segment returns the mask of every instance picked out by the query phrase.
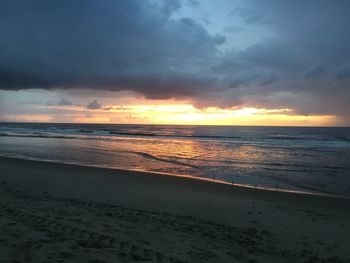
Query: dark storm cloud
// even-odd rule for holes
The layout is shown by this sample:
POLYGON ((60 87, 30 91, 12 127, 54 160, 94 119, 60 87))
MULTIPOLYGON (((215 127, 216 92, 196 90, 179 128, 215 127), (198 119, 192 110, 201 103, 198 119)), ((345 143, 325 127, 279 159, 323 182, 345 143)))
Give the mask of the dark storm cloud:
POLYGON ((80 87, 87 88, 98 88, 112 90, 133 90, 152 98, 167 98, 178 95, 186 95, 195 93, 187 87, 202 86, 206 81, 201 74, 194 72, 197 60, 211 57, 216 51, 216 46, 224 41, 223 37, 210 35, 204 28, 189 18, 174 20, 168 17, 180 8, 180 1, 166 1, 160 6, 155 6, 144 0, 110 0, 102 1, 90 0, 34 1, 6 0, 0 2, 0 88, 12 90, 31 88, 41 88, 48 89, 59 88, 63 89, 80 87))
MULTIPOLYGON (((239 49, 219 48, 226 41, 225 37, 209 34, 205 28, 190 18, 173 19, 171 15, 180 10, 182 4, 192 2, 195 9, 201 1, 160 1, 158 6, 145 0, 94 1, 90 0, 35 1, 5 0, 0 2, 0 88, 12 90, 33 88, 54 89, 87 88, 94 90, 131 90, 153 99, 182 98, 192 98, 198 106, 212 105, 231 106, 242 104, 260 105, 266 107, 291 107, 304 114, 338 114, 349 115, 350 107, 347 100, 350 96, 350 53, 347 49, 350 45, 350 2, 346 0, 314 0, 306 1, 254 0, 242 2, 242 6, 228 11, 223 16, 242 20, 239 30, 230 34, 238 34, 254 26, 264 37, 259 42, 239 49)), ((225 28, 235 28, 236 24, 228 24, 225 28)))

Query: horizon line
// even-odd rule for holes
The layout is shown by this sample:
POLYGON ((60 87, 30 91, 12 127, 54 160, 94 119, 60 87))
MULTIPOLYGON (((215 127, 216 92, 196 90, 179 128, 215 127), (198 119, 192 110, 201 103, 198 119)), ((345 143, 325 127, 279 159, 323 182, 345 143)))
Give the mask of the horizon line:
POLYGON ((315 126, 311 125, 307 126, 297 125, 245 125, 233 124, 229 125, 229 124, 225 125, 219 124, 169 124, 161 123, 163 124, 149 123, 148 124, 142 123, 91 123, 69 122, 38 122, 32 121, 34 122, 26 121, 1 121, 0 119, 0 123, 15 123, 22 124, 20 123, 31 124, 64 124, 85 125, 129 125, 160 126, 210 126, 231 127, 287 127, 308 128, 350 128, 350 126, 315 126))

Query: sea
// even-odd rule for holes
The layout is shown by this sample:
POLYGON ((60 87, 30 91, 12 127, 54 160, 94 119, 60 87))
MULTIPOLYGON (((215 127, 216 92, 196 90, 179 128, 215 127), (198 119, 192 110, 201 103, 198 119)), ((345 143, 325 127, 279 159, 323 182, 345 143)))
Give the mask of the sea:
POLYGON ((0 156, 109 168, 158 173, 179 176, 187 176, 209 181, 277 191, 288 191, 324 195, 335 195, 350 198, 350 128, 330 127, 283 127, 227 126, 152 125, 76 124, 34 123, 0 123, 0 156))

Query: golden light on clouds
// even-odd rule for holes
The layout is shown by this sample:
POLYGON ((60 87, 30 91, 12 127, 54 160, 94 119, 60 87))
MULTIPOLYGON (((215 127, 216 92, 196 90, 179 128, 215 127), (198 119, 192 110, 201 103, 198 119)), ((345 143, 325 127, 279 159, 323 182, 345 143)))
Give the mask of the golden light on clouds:
POLYGON ((174 104, 150 104, 106 105, 98 109, 87 109, 86 107, 78 105, 44 105, 38 106, 42 109, 49 109, 53 112, 58 111, 60 114, 42 115, 18 115, 15 120, 20 121, 62 122, 93 123, 140 124, 167 124, 200 125, 237 125, 292 126, 328 126, 337 125, 339 121, 339 117, 332 115, 324 115, 320 116, 312 115, 305 116, 296 114, 293 110, 288 108, 270 109, 250 107, 223 108, 213 107, 199 109, 189 104, 182 104, 171 102, 174 104))
POLYGON ((249 107, 225 109, 214 107, 199 109, 187 104, 179 104, 177 105, 139 105, 117 106, 110 106, 106 114, 115 119, 120 116, 120 123, 136 123, 167 124, 215 125, 303 125, 318 125, 318 126, 334 124, 336 116, 306 116, 293 114, 293 110, 287 108, 275 109, 269 109, 249 107))

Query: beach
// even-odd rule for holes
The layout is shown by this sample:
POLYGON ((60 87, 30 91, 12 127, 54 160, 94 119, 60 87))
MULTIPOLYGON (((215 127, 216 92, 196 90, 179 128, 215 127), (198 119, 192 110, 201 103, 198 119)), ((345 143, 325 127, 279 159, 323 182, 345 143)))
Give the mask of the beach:
POLYGON ((349 262, 350 254, 348 247, 350 240, 350 199, 252 189, 192 179, 157 174, 90 167, 1 157, 0 196, 0 262, 215 262, 349 262))
POLYGON ((0 3, 0 263, 133 263, 350 263, 350 14, 350 1, 204 0, 85 0, 69 1, 7 0, 0 3))

